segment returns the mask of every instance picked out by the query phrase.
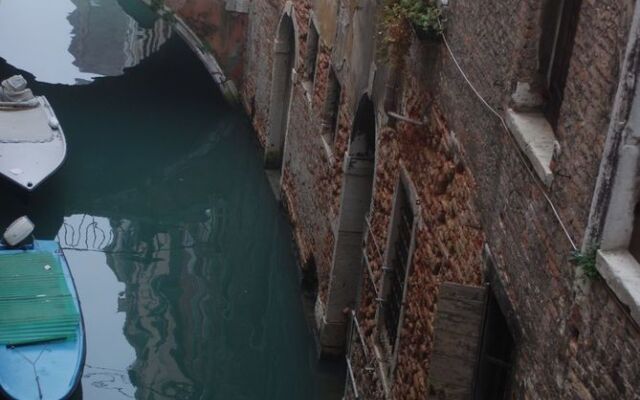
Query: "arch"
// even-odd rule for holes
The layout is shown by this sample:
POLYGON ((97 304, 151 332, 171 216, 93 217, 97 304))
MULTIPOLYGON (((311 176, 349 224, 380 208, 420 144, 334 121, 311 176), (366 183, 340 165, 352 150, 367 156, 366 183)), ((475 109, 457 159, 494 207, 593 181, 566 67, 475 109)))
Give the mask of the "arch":
POLYGON ((335 242, 326 308, 320 338, 323 354, 340 354, 344 349, 348 319, 344 312, 345 308, 354 308, 362 269, 362 246, 366 223, 366 219, 371 207, 375 167, 376 131, 375 106, 366 93, 359 101, 352 128, 348 152, 345 157, 341 203, 337 236, 335 242))
POLYGON ((282 168, 285 143, 288 129, 290 108, 293 89, 293 74, 297 54, 295 23, 292 11, 292 5, 288 3, 279 24, 274 49, 273 68, 270 109, 269 126, 265 149, 265 168, 278 170, 282 168))
POLYGON ((375 156, 376 138, 376 126, 374 104, 366 93, 361 97, 354 120, 351 137, 350 136, 349 157, 355 157, 369 159, 373 160, 375 156))

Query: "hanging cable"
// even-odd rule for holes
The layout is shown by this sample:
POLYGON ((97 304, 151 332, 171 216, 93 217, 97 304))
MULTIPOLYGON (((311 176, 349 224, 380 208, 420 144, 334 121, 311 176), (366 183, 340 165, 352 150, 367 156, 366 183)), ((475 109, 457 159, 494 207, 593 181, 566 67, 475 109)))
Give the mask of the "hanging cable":
POLYGON ((448 42, 441 25, 441 35, 446 48, 453 62, 467 84, 471 89, 475 95, 491 113, 495 115, 500 121, 510 140, 510 142, 515 148, 519 159, 529 174, 533 179, 534 185, 539 189, 561 227, 564 234, 575 252, 579 250, 574 241, 568 229, 562 219, 556 207, 544 189, 539 182, 535 173, 525 159, 521 152, 502 115, 495 110, 484 98, 479 92, 470 80, 460 65, 448 42))

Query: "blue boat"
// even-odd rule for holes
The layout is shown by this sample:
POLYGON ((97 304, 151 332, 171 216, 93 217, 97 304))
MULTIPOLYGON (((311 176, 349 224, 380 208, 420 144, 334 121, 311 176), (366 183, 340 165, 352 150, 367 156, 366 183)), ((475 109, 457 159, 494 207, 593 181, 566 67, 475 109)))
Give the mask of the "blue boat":
MULTIPOLYGON (((57 286, 65 284, 68 290, 65 299, 67 308, 74 307, 75 318, 73 322, 65 321, 67 332, 61 334, 63 324, 56 321, 46 326, 41 325, 21 326, 17 328, 18 336, 5 327, 5 331, 15 335, 10 340, 0 332, 0 397, 4 396, 9 399, 24 400, 56 400, 69 398, 77 390, 81 378, 86 354, 85 335, 80 304, 74 282, 68 264, 58 243, 54 241, 33 240, 33 244, 18 248, 0 247, 0 258, 7 257, 3 262, 8 265, 13 257, 41 257, 51 261, 42 266, 42 262, 37 266, 47 271, 59 269, 57 286), (44 340, 39 340, 37 335, 42 335, 44 330, 50 336, 44 340), (69 328, 75 331, 68 332, 69 328)), ((0 293, 1 301, 10 302, 13 295, 11 290, 0 293)), ((11 283, 16 293, 22 288, 16 283, 11 283)), ((40 281, 50 279, 37 277, 35 282, 42 287, 40 281)), ((46 295, 36 295, 34 301, 40 301, 46 295)), ((0 277, 5 280, 4 285, 14 277, 0 277)), ((24 300, 24 296, 15 295, 15 297, 24 300)), ((16 276, 15 280, 24 279, 16 276)), ((53 303, 57 300, 51 296, 53 303)), ((12 304, 4 304, 6 308, 12 304)))

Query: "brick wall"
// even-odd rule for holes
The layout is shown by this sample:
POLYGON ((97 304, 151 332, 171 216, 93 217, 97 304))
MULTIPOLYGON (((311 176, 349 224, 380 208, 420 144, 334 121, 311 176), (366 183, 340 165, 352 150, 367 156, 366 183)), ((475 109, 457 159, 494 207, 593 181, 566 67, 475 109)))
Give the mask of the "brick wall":
MULTIPOLYGON (((587 284, 587 294, 577 295, 577 267, 569 260, 572 248, 543 194, 552 200, 572 239, 579 244, 585 229, 614 96, 634 2, 630 0, 584 0, 557 133, 562 151, 554 166, 555 182, 546 190, 528 170, 520 152, 498 118, 477 97, 462 76, 443 44, 414 41, 398 86, 394 91, 383 91, 387 68, 379 59, 376 68, 346 55, 361 54, 360 58, 373 54, 373 39, 361 21, 376 2, 367 1, 355 8, 353 2, 340 2, 336 40, 322 37, 313 94, 298 81, 294 85, 283 172, 283 200, 292 220, 302 265, 316 265, 321 305, 326 300, 342 182, 342 163, 357 105, 364 86, 368 86, 378 113, 376 164, 371 229, 367 236, 367 253, 372 271, 364 270, 358 316, 365 346, 355 334, 351 353, 357 384, 368 400, 385 397, 375 354, 376 336, 375 311, 381 275, 381 253, 386 245, 393 194, 402 164, 417 190, 423 223, 418 231, 395 370, 388 383, 390 397, 398 399, 423 399, 426 395, 439 284, 448 281, 479 286, 483 281, 482 244, 490 247, 505 301, 515 314, 511 321, 518 344, 512 391, 515 398, 633 399, 639 397, 640 367, 636 361, 640 348, 639 332, 600 279, 587 284), (343 87, 336 139, 328 153, 321 139, 320 114, 326 95, 328 67, 333 62, 343 87), (393 95, 396 112, 427 123, 420 126, 387 118, 382 105, 393 95)), ((446 31, 451 48, 471 82, 492 108, 502 115, 517 81, 530 79, 535 69, 540 0, 490 0, 482 2, 450 1, 446 31)), ((246 109, 263 144, 268 130, 273 42, 285 1, 252 1, 242 91, 246 109)), ((307 1, 294 1, 299 46, 296 70, 302 72, 310 6, 307 1)))
MULTIPOLYGON (((594 380, 624 382, 637 379, 640 367, 630 365, 620 369, 607 368, 602 361, 609 359, 595 349, 610 340, 595 320, 571 320, 572 316, 600 312, 601 303, 592 294, 578 304, 575 291, 576 267, 568 260, 572 248, 539 189, 518 158, 518 154, 496 118, 477 100, 449 57, 441 47, 433 81, 436 102, 447 111, 447 120, 465 148, 478 188, 475 201, 507 295, 516 313, 520 334, 514 393, 519 398, 561 398, 569 393, 578 398, 631 398, 638 393, 608 384, 606 391, 594 380), (573 371, 576 344, 571 341, 582 342, 582 374, 573 371), (571 337, 589 336, 591 349, 585 340, 571 337), (574 355, 567 353, 567 348, 574 349, 574 355)), ((624 52, 633 3, 629 1, 601 2, 584 0, 557 134, 562 151, 555 167, 555 180, 548 193, 566 224, 573 239, 579 245, 585 228, 618 78, 618 67, 624 52)), ((507 32, 517 32, 522 21, 515 19, 517 2, 501 2, 494 7, 453 1, 447 35, 453 50, 470 79, 490 105, 501 112, 520 71, 509 67, 511 60, 523 60, 521 44, 525 40, 507 32)), ((637 333, 621 309, 610 305, 609 310, 616 321, 618 347, 621 351, 638 348, 637 333)), ((607 302, 616 302, 611 294, 600 290, 607 302)))

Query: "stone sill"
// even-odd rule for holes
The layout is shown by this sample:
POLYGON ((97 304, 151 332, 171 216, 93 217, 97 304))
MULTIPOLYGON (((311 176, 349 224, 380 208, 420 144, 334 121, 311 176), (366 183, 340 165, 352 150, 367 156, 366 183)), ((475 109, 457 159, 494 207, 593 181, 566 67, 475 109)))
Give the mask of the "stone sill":
POLYGON ((303 89, 305 96, 309 106, 310 110, 312 105, 313 99, 313 84, 311 81, 302 79, 304 80, 301 80, 301 85, 303 89))
POLYGON ((329 143, 327 138, 325 134, 321 134, 321 140, 328 162, 332 167, 335 163, 335 158, 333 154, 333 148, 332 144, 329 143))
POLYGON ((539 112, 517 112, 509 108, 506 113, 506 123, 521 149, 526 155, 532 164, 536 173, 545 185, 549 187, 553 180, 553 173, 551 169, 551 165, 555 152, 559 147, 552 128, 543 114, 539 112))
POLYGON ((605 251, 599 250, 597 256, 596 267, 606 282, 616 295, 620 301, 629 307, 631 316, 636 322, 640 323, 640 263, 626 250, 605 251))
POLYGON ((249 0, 226 0, 225 5, 225 11, 235 12, 238 13, 247 14, 249 11, 249 0))

